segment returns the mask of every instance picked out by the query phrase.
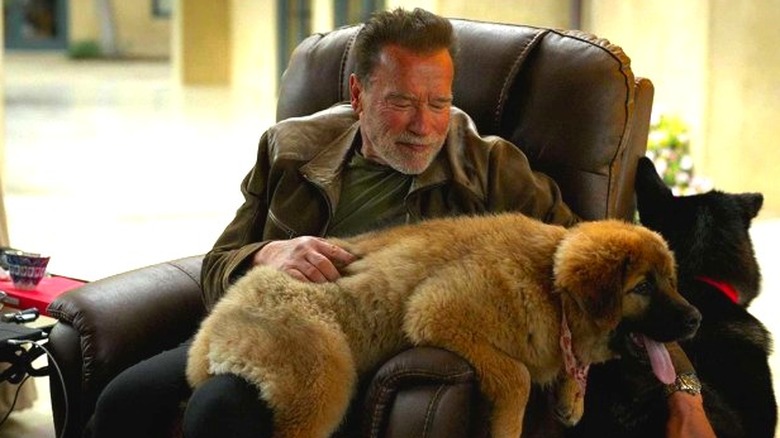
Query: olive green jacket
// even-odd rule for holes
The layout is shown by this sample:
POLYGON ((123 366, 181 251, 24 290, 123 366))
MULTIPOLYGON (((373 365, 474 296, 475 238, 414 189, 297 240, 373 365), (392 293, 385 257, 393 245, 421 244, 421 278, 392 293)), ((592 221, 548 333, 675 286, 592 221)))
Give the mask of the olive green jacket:
MULTIPOLYGON (((243 181, 241 188, 245 201, 203 261, 202 278, 205 305, 210 309, 233 281, 248 269, 254 253, 270 240, 286 239, 306 235, 324 236, 339 201, 342 166, 349 157, 359 131, 357 116, 349 105, 339 105, 310 116, 285 120, 270 128, 260 139, 256 164, 243 181)), ((465 214, 482 214, 490 212, 518 211, 550 223, 570 225, 578 219, 562 201, 559 189, 552 179, 530 169, 526 156, 514 145, 498 137, 480 137, 471 120, 462 110, 453 108, 448 136, 440 153, 426 171, 414 177, 410 191, 405 200, 408 223, 428 218, 465 214)))

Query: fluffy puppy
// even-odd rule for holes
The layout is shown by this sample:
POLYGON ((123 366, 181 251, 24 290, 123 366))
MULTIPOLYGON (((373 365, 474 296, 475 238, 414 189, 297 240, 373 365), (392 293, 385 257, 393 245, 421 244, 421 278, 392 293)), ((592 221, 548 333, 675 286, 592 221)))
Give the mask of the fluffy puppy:
POLYGON ((659 235, 642 227, 612 220, 582 223, 570 229, 545 224, 516 213, 491 216, 441 219, 370 233, 343 240, 332 240, 357 256, 337 282, 322 284, 305 283, 267 267, 255 267, 235 283, 203 322, 191 349, 187 372, 190 383, 195 387, 214 374, 237 373, 258 387, 262 397, 274 411, 274 437, 327 437, 337 428, 348 407, 359 377, 399 351, 417 345, 439 346, 463 356, 475 369, 482 393, 490 403, 492 437, 519 437, 531 384, 549 385, 557 393, 553 411, 564 424, 575 424, 582 415, 587 365, 616 357, 615 346, 636 331, 656 358, 658 376, 669 381, 675 375, 660 343, 691 336, 699 325, 700 314, 676 292, 674 258, 659 235))

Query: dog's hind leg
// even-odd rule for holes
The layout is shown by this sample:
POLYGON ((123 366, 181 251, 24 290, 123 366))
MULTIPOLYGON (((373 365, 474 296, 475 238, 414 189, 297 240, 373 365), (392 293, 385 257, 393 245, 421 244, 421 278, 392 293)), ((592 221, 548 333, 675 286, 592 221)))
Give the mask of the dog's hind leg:
POLYGON ((293 342, 279 347, 286 352, 278 357, 284 361, 275 364, 274 370, 267 369, 263 380, 260 384, 262 395, 274 411, 274 438, 327 438, 336 430, 346 413, 356 385, 357 375, 352 355, 343 332, 334 324, 321 321, 310 321, 305 322, 305 327, 299 327, 293 342))

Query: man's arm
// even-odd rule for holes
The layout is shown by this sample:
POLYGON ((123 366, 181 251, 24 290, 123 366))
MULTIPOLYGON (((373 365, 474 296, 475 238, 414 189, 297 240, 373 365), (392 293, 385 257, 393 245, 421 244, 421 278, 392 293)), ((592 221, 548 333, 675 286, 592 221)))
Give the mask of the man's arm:
POLYGON ((669 415, 666 426, 667 438, 715 438, 716 435, 706 415, 703 404, 703 398, 700 391, 701 387, 696 376, 694 367, 687 356, 677 342, 665 344, 678 376, 675 384, 667 385, 667 402, 669 415), (688 379, 681 379, 681 376, 688 376, 688 379), (677 383, 686 383, 681 385, 677 383))
POLYGON ((677 391, 668 396, 669 418, 667 422, 667 438, 716 438, 715 432, 710 424, 703 407, 703 399, 701 394, 692 394, 682 391, 677 391))

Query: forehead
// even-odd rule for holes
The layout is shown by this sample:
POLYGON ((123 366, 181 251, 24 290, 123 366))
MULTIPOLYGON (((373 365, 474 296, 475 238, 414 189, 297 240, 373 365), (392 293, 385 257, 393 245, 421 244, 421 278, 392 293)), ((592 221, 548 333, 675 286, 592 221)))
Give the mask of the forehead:
POLYGON ((424 87, 436 89, 450 93, 454 76, 454 65, 448 50, 444 48, 429 52, 418 52, 395 45, 388 45, 382 49, 370 80, 372 84, 381 85, 395 85, 405 87, 424 87))

